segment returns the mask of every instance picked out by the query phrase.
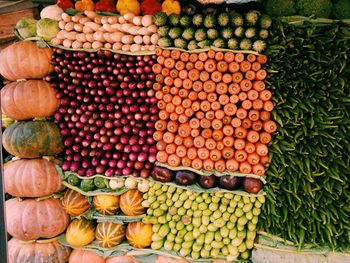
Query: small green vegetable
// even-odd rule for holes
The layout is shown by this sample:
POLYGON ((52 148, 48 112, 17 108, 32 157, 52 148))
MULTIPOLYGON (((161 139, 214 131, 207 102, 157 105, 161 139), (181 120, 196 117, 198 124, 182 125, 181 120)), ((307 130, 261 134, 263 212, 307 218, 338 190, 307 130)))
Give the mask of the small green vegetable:
POLYGON ((88 192, 94 190, 95 188, 94 180, 92 179, 85 179, 81 181, 80 185, 80 189, 85 192, 88 192))
POLYGON ((208 14, 210 15, 206 15, 204 19, 203 24, 206 28, 212 28, 216 27, 217 22, 216 20, 216 16, 213 14, 208 14))
POLYGON ((207 36, 206 31, 205 29, 201 28, 199 29, 197 29, 195 33, 195 37, 196 41, 201 41, 205 40, 207 36))
POLYGON ((225 41, 223 39, 219 38, 215 40, 214 40, 212 44, 214 47, 219 48, 225 48, 225 41))
POLYGON ((175 14, 176 13, 172 13, 168 18, 168 20, 170 24, 170 25, 174 26, 178 26, 180 19, 179 15, 175 14))
POLYGON ((193 28, 188 28, 184 30, 182 34, 182 37, 187 40, 191 40, 194 39, 196 30, 193 28))
POLYGON ((183 27, 187 28, 191 26, 191 22, 192 22, 190 17, 186 15, 184 17, 183 15, 180 19, 180 25, 183 27))
POLYGON ((246 38, 242 39, 239 46, 240 46, 240 49, 245 50, 250 50, 252 47, 252 41, 249 39, 246 38))
POLYGON ((153 21, 155 25, 159 27, 162 26, 166 25, 166 24, 168 20, 168 18, 165 12, 160 12, 156 13, 153 17, 153 21))
POLYGON ((187 44, 188 45, 186 40, 182 38, 178 38, 174 40, 174 46, 178 48, 185 49, 187 48, 187 44))
POLYGON ((245 14, 245 21, 248 26, 255 26, 257 23, 259 19, 260 13, 258 11, 254 10, 250 11, 245 14))
POLYGON ((158 33, 160 36, 161 37, 166 37, 168 34, 170 29, 169 26, 162 26, 158 28, 158 33))
POLYGON ((179 27, 173 27, 175 28, 171 28, 169 31, 168 35, 173 39, 175 39, 181 37, 182 33, 182 29, 179 27))
POLYGON ((228 25, 230 21, 230 18, 228 14, 226 13, 220 13, 218 16, 218 22, 219 26, 220 26, 224 27, 228 25))
POLYGON ((193 26, 194 25, 198 27, 202 26, 204 21, 204 16, 201 14, 195 14, 192 19, 193 26))
POLYGON ((173 45, 173 41, 169 38, 165 37, 161 37, 158 41, 158 45, 161 47, 169 47, 173 45))
POLYGON ((232 26, 240 27, 238 26, 243 26, 244 24, 244 19, 242 15, 238 13, 234 13, 231 17, 231 23, 234 25, 232 26))
POLYGON ((219 34, 217 30, 215 29, 208 29, 207 32, 207 37, 212 40, 216 40, 214 39, 218 38, 219 34))
POLYGON ((221 36, 225 39, 229 39, 233 37, 233 32, 231 28, 230 27, 226 27, 222 29, 221 32, 221 36))

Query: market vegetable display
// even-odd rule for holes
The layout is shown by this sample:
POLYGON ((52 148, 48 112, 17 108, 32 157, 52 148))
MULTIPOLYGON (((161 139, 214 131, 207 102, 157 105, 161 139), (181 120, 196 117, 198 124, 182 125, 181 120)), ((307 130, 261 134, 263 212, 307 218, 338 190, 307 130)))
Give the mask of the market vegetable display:
POLYGON ((67 227, 70 219, 63 209, 60 203, 57 199, 53 198, 46 199, 41 201, 37 201, 33 199, 27 199, 20 201, 15 198, 6 201, 5 205, 6 217, 6 227, 9 234, 15 238, 22 240, 34 240, 40 238, 45 238, 50 239, 62 233, 67 227))
POLYGON ((154 131, 154 123, 158 120, 156 102, 152 88, 155 76, 151 71, 155 61, 152 56, 129 56, 112 53, 108 51, 100 51, 96 53, 91 53, 79 51, 65 51, 61 49, 55 49, 52 61, 54 65, 55 73, 48 78, 51 84, 57 88, 57 96, 60 100, 60 106, 54 117, 60 129, 60 133, 64 136, 65 154, 65 160, 61 166, 64 171, 69 170, 83 176, 90 176, 96 174, 104 174, 108 176, 121 175, 130 175, 147 177, 152 164, 156 158, 156 148, 152 135, 154 131))
POLYGON ((65 13, 62 14, 62 18, 59 22, 59 26, 60 30, 55 38, 50 42, 54 45, 62 45, 66 48, 81 49, 96 49, 105 48, 109 49, 135 52, 144 51, 151 51, 155 49, 158 39, 157 26, 154 25, 152 15, 138 16, 128 12, 119 17, 115 16, 101 16, 94 12, 89 12, 85 11, 84 15, 80 14, 72 16, 65 13))
POLYGON ((267 65, 271 72, 267 80, 274 94, 273 98, 277 106, 274 117, 278 125, 278 130, 269 149, 272 156, 271 164, 267 172, 267 201, 261 216, 261 226, 270 233, 292 241, 300 247, 309 244, 340 250, 349 249, 349 206, 350 200, 349 189, 350 181, 349 177, 350 163, 349 132, 350 98, 349 81, 350 83, 349 54, 350 43, 349 38, 350 26, 340 23, 322 24, 322 26, 306 23, 302 27, 279 22, 273 26, 269 52, 269 61, 267 65))
POLYGON ((61 178, 53 162, 43 158, 41 159, 23 159, 11 162, 4 168, 4 177, 5 192, 18 197, 42 197, 50 195, 60 191, 64 189, 61 178))
POLYGON ((257 11, 250 11, 244 14, 235 12, 231 14, 225 13, 214 14, 212 13, 208 14, 198 13, 189 15, 185 14, 182 15, 172 14, 168 16, 163 12, 157 13, 154 17, 154 24, 159 27, 158 30, 159 38, 158 45, 162 47, 173 47, 191 50, 208 47, 227 48, 234 50, 254 50, 261 53, 266 47, 265 39, 270 35, 268 29, 272 23, 271 18, 266 15, 262 15, 257 11))
POLYGON ((35 158, 45 156, 50 156, 58 154, 63 150, 63 145, 61 136, 58 128, 53 122, 43 121, 19 121, 14 123, 6 129, 4 133, 2 138, 3 146, 7 152, 20 158, 35 158))
POLYGON ((52 53, 51 49, 47 47, 43 48, 38 47, 35 42, 27 41, 21 41, 13 44, 4 49, 0 53, 0 74, 6 79, 11 81, 15 81, 19 79, 41 79, 51 72, 53 68, 50 64, 50 60, 52 53))
POLYGON ((101 256, 94 252, 87 250, 73 250, 71 254, 69 259, 69 263, 82 263, 80 262, 89 263, 139 263, 141 262, 135 260, 132 256, 118 256, 108 257, 106 260, 101 256))
POLYGON ((272 93, 267 89, 264 80, 267 74, 262 65, 266 63, 267 59, 266 55, 261 55, 225 52, 210 50, 206 52, 194 53, 181 52, 175 49, 156 49, 157 63, 152 67, 157 82, 153 86, 158 103, 159 113, 159 119, 155 124, 156 131, 153 135, 154 140, 157 141, 157 162, 166 163, 173 167, 181 166, 194 168, 195 170, 218 171, 240 172, 246 174, 252 173, 260 176, 265 173, 265 165, 269 161, 267 144, 271 142, 271 133, 276 131, 277 126, 270 118, 274 105, 271 101, 272 93))
POLYGON ((64 263, 68 261, 70 254, 71 249, 62 245, 57 241, 47 242, 43 243, 35 242, 24 243, 17 239, 13 238, 7 243, 8 262, 11 263, 24 263, 22 262, 39 263, 47 262, 54 263, 64 263))
POLYGON ((56 93, 54 88, 52 88, 48 82, 41 80, 29 80, 27 81, 13 82, 4 86, 1 90, 1 111, 10 118, 17 120, 23 120, 35 118, 43 118, 51 116, 59 108, 59 101, 56 97, 56 93))
POLYGON ((225 258, 229 261, 235 260, 239 257, 243 259, 249 258, 249 250, 253 247, 256 234, 256 226, 261 207, 265 200, 264 195, 252 196, 244 196, 221 192, 209 193, 205 192, 201 193, 170 186, 155 182, 150 182, 150 190, 144 194, 147 210, 147 217, 142 220, 144 222, 153 224, 152 249, 157 249, 173 250, 180 253, 181 257, 190 257, 195 260, 201 258, 225 258))

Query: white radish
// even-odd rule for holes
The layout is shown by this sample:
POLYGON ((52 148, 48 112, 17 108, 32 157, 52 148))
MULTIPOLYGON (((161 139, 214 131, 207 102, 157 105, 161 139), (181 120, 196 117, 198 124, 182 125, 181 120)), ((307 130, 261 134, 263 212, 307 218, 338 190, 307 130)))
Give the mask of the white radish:
POLYGON ((139 44, 132 44, 130 47, 130 51, 132 52, 136 52, 141 51, 141 45, 139 44))
POLYGON ((130 44, 134 42, 134 37, 131 35, 124 35, 123 37, 122 35, 121 42, 124 44, 130 44))
POLYGON ((107 32, 114 32, 114 31, 111 25, 109 24, 103 24, 102 28, 107 32))
POLYGON ((129 22, 133 22, 132 21, 135 16, 134 14, 129 12, 129 13, 124 14, 124 19, 129 22))
POLYGON ((114 32, 116 33, 111 33, 110 38, 111 36, 112 42, 121 42, 121 40, 124 35, 122 32, 114 32))
POLYGON ((101 26, 93 22, 88 22, 84 24, 86 25, 84 26, 87 26, 91 28, 92 30, 97 31, 101 26))
POLYGON ((92 48, 95 49, 99 49, 103 47, 103 44, 102 43, 98 41, 94 41, 92 44, 92 48))
POLYGON ((65 37, 66 39, 71 40, 76 40, 77 32, 73 32, 75 31, 71 32, 67 32, 66 36, 65 37))
POLYGON ((156 45, 150 45, 149 48, 150 51, 154 51, 156 49, 156 45))
POLYGON ((60 29, 64 29, 66 24, 66 22, 62 20, 60 20, 58 24, 58 25, 60 29))
POLYGON ((155 45, 158 43, 159 36, 156 32, 155 34, 152 34, 151 39, 151 43, 155 45))
POLYGON ((82 24, 74 24, 74 30, 78 32, 82 32, 84 27, 82 24))
POLYGON ((86 36, 86 34, 82 33, 76 35, 76 40, 77 40, 83 43, 87 41, 86 36))
POLYGON ((142 26, 147 27, 153 24, 153 19, 152 15, 145 15, 142 17, 141 24, 142 22, 142 26))
POLYGON ((108 16, 108 23, 112 25, 118 23, 118 17, 114 16, 110 16, 109 18, 108 16))
POLYGON ((93 19, 97 16, 99 15, 96 13, 97 12, 85 10, 84 13, 88 18, 93 19))
POLYGON ((62 13, 61 18, 62 16, 62 20, 66 22, 70 22, 71 20, 71 16, 65 13, 62 13))
POLYGON ((71 20, 76 23, 79 22, 80 19, 84 17, 85 16, 80 15, 82 14, 78 14, 76 15, 71 17, 71 20))
POLYGON ((64 39, 63 42, 63 46, 69 48, 71 47, 73 41, 68 39, 64 39))
POLYGON ((64 28, 65 30, 69 32, 69 31, 73 31, 74 27, 74 23, 72 22, 67 22, 64 28))
POLYGON ((143 37, 143 43, 146 44, 151 44, 151 37, 147 35, 146 35, 144 36, 143 37))
POLYGON ((113 40, 111 38, 111 33, 103 33, 103 37, 105 40, 106 41, 109 43, 113 43, 113 40))
POLYGON ((158 29, 156 25, 153 24, 147 27, 147 29, 148 31, 152 33, 156 33, 158 29))
POLYGON ((104 47, 110 49, 112 48, 112 44, 110 43, 106 43, 105 42, 104 47))
POLYGON ((126 44, 122 46, 122 51, 130 51, 130 45, 128 44, 126 44))
POLYGON ((75 40, 72 44, 72 48, 77 49, 78 49, 82 48, 83 44, 82 42, 75 40))
POLYGON ((55 38, 51 40, 51 44, 53 45, 57 45, 55 46, 60 45, 63 43, 63 39, 61 39, 55 38))
POLYGON ((119 16, 118 18, 118 22, 121 24, 127 23, 126 22, 126 21, 124 17, 123 16, 119 16))
POLYGON ((86 42, 84 43, 83 44, 83 49, 91 49, 92 48, 92 44, 90 42, 86 42))
POLYGON ((61 40, 65 39, 65 37, 68 32, 64 30, 61 30, 61 32, 60 30, 56 36, 56 38, 61 39, 63 39, 61 40))
POLYGON ((138 35, 150 35, 151 33, 151 31, 150 33, 146 27, 142 27, 138 30, 137 34, 138 32, 138 35))
POLYGON ((137 35, 138 30, 142 27, 139 26, 133 26, 129 28, 128 33, 132 35, 137 35))
POLYGON ((142 24, 142 20, 141 16, 134 16, 132 22, 133 20, 133 24, 136 25, 141 26, 142 24))
POLYGON ((121 31, 125 32, 126 34, 128 32, 131 27, 133 27, 133 25, 128 23, 125 23, 121 25, 121 31))
POLYGON ((88 33, 87 35, 86 33, 86 40, 91 43, 94 42, 94 38, 92 33, 88 33))
POLYGON ((121 42, 115 42, 112 47, 113 50, 120 50, 122 47, 123 46, 121 42))
POLYGON ((121 24, 115 23, 116 24, 112 24, 111 27, 113 30, 114 31, 122 31, 121 28, 121 24))
POLYGON ((143 40, 142 36, 138 36, 140 35, 134 37, 134 42, 137 44, 142 44, 143 40))
POLYGON ((92 33, 95 31, 90 27, 85 25, 83 28, 83 33, 88 34, 88 33, 92 33))
POLYGON ((92 21, 88 18, 86 17, 82 17, 84 18, 79 19, 79 23, 84 25, 85 23, 90 22, 92 21))
POLYGON ((94 33, 93 36, 95 41, 101 42, 105 42, 105 40, 103 36, 103 33, 99 31, 98 31, 94 33))

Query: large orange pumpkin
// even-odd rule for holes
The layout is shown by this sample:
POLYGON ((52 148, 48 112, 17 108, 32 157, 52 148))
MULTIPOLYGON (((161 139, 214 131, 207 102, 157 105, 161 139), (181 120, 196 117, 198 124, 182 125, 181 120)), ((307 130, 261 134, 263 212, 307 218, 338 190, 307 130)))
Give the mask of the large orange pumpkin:
POLYGON ((13 238, 8 242, 8 263, 63 263, 67 262, 71 251, 71 249, 62 245, 58 242, 54 241, 47 243, 39 243, 35 242, 29 243, 24 243, 17 239, 13 238))
POLYGON ((125 228, 123 224, 119 224, 111 222, 102 222, 97 224, 95 236, 97 240, 101 247, 108 248, 110 248, 120 244, 124 239, 125 237, 125 228))
POLYGON ((13 82, 5 86, 1 91, 1 111, 7 116, 12 119, 19 120, 23 120, 35 118, 42 118, 51 116, 59 107, 59 101, 56 97, 55 89, 47 82, 43 80, 27 80, 29 81, 13 82))
POLYGON ((140 222, 133 222, 128 224, 126 231, 126 237, 128 241, 133 247, 138 248, 144 248, 150 246, 152 242, 152 234, 153 236, 152 224, 144 224, 140 222))
POLYGON ((120 207, 122 211, 125 215, 131 216, 135 216, 143 214, 145 209, 142 205, 143 200, 144 202, 143 195, 139 190, 133 189, 133 190, 129 190, 125 193, 121 195, 120 200, 120 207))
POLYGON ((10 163, 4 168, 4 172, 5 192, 18 197, 41 197, 53 194, 54 193, 60 191, 64 188, 60 175, 59 175, 54 163, 49 161, 46 159, 19 159, 21 160, 14 161, 10 163))
POLYGON ((0 73, 5 78, 9 80, 14 81, 18 79, 41 79, 50 73, 54 69, 50 63, 52 53, 51 49, 47 47, 43 48, 38 47, 35 42, 27 41, 21 41, 13 44, 4 49, 0 53, 0 73))
POLYGON ((82 247, 91 243, 95 238, 95 228, 92 222, 87 220, 83 218, 79 219, 74 219, 68 227, 66 233, 66 240, 70 245, 78 247, 82 247))
POLYGON ((96 210, 97 211, 102 214, 105 215, 111 215, 115 214, 115 213, 119 207, 120 196, 106 195, 98 195, 93 198, 93 204, 96 210))
POLYGON ((59 130, 55 123, 47 121, 19 121, 14 123, 5 130, 2 137, 3 145, 7 152, 11 154, 20 158, 35 158, 45 156, 51 156, 56 155, 63 150, 63 144, 61 135, 59 130))
POLYGON ((160 256, 161 255, 157 256, 155 263, 190 263, 187 260, 183 259, 175 259, 170 257, 160 256))
POLYGON ((65 193, 62 201, 62 205, 64 209, 69 215, 73 216, 77 216, 82 214, 88 210, 90 206, 90 204, 87 198, 78 192, 71 189, 68 189, 65 193))
POLYGON ((105 263, 105 261, 103 257, 91 251, 85 250, 73 250, 69 258, 69 263, 105 263))
POLYGON ((33 199, 28 199, 21 201, 15 198, 6 201, 5 205, 6 213, 6 224, 8 233, 15 238, 22 240, 34 240, 40 238, 52 238, 64 232, 68 225, 69 221, 69 217, 65 212, 59 200, 52 198, 46 199, 41 201, 37 201, 33 199))

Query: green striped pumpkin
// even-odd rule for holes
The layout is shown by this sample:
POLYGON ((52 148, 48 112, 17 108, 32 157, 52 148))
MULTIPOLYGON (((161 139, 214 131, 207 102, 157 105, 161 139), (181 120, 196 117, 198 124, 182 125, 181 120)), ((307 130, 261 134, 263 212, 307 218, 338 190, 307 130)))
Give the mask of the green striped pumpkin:
POLYGON ((125 228, 123 224, 118 224, 111 222, 102 222, 97 225, 95 235, 96 240, 102 248, 110 248, 120 244, 123 240, 125 236, 125 228))
POLYGON ((46 121, 18 121, 9 126, 3 133, 3 145, 6 151, 15 156, 22 158, 36 158, 44 156, 51 156, 56 155, 63 150, 63 145, 62 138, 60 134, 59 130, 55 123, 46 121))

